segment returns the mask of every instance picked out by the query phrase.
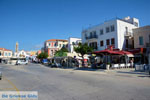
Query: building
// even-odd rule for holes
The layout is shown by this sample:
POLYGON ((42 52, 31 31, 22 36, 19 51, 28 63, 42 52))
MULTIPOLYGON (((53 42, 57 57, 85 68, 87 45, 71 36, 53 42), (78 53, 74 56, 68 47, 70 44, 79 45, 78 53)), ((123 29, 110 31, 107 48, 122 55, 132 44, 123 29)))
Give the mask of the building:
POLYGON ((19 58, 26 58, 30 56, 31 55, 27 54, 28 53, 23 50, 20 51, 16 52, 18 53, 15 52, 14 57, 19 58))
POLYGON ((41 52, 41 50, 38 50, 37 53, 38 56, 41 52))
POLYGON ((143 26, 145 27, 141 27, 139 28, 133 29, 134 43, 134 48, 145 48, 150 47, 150 26, 143 26))
POLYGON ((74 51, 74 47, 79 46, 77 45, 83 41, 79 38, 69 38, 68 41, 68 51, 71 53, 75 52, 74 51))
POLYGON ((49 57, 54 57, 55 52, 59 50, 63 47, 66 47, 66 49, 68 45, 68 41, 67 40, 59 39, 52 39, 45 41, 44 46, 44 51, 47 52, 49 57))
POLYGON ((116 49, 124 50, 128 49, 133 48, 133 34, 132 29, 140 27, 139 26, 139 20, 135 18, 125 17, 127 18, 121 19, 117 18, 107 21, 102 24, 94 26, 88 28, 83 30, 82 33, 82 42, 85 43, 89 43, 87 44, 95 49, 95 51, 103 50, 111 46, 116 49))
POLYGON ((0 62, 1 64, 2 60, 8 59, 12 57, 12 51, 4 48, 0 48, 0 62))
POLYGON ((140 49, 141 52, 138 54, 142 55, 140 54, 144 55, 142 57, 142 61, 141 59, 142 63, 146 63, 147 65, 147 62, 150 66, 150 26, 145 26, 143 27, 137 28, 133 30, 134 42, 134 48, 139 49, 140 49))
POLYGON ((31 56, 36 56, 38 51, 27 51, 26 53, 31 56))
POLYGON ((14 55, 15 58, 26 58, 30 56, 30 54, 27 54, 29 53, 23 50, 20 50, 19 52, 19 44, 20 43, 16 42, 14 55))

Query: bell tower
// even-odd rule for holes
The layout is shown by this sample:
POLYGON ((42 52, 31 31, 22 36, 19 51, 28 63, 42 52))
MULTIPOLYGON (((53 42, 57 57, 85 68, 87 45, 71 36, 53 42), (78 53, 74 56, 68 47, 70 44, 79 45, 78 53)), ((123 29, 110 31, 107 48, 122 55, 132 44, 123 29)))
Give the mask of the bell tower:
POLYGON ((19 45, 17 41, 16 43, 15 50, 16 54, 18 51, 19 45))

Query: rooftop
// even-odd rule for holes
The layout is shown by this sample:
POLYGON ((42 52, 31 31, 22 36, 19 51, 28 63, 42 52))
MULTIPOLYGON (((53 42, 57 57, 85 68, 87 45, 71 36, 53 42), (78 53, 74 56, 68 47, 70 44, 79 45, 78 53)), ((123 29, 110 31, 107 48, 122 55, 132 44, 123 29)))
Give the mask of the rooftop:
POLYGON ((8 51, 12 51, 4 48, 0 48, 0 50, 8 51))
POLYGON ((135 31, 141 31, 139 30, 143 31, 143 29, 146 30, 150 30, 150 25, 146 25, 148 26, 145 26, 133 29, 135 31))
POLYGON ((60 39, 50 39, 45 42, 52 41, 57 41, 68 42, 68 40, 60 39))
POLYGON ((122 19, 117 17, 116 17, 109 20, 107 20, 102 23, 95 25, 93 25, 83 29, 83 31, 85 31, 94 27, 96 27, 102 25, 107 22, 111 21, 118 20, 131 24, 133 24, 133 23, 128 21, 131 19, 132 19, 134 18, 130 18, 129 16, 122 19))

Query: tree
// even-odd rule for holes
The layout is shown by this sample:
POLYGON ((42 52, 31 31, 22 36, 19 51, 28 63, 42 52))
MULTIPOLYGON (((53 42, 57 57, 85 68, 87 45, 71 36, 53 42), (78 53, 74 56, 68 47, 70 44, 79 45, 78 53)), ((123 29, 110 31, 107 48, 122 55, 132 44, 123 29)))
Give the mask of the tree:
POLYGON ((84 68, 84 55, 89 53, 93 52, 93 48, 88 46, 88 44, 86 43, 84 44, 80 43, 79 42, 78 47, 74 47, 74 49, 76 52, 81 54, 82 60, 82 65, 84 68))
POLYGON ((64 47, 63 46, 60 50, 56 51, 55 56, 56 57, 62 57, 67 56, 68 49, 64 47))
POLYGON ((45 59, 48 58, 48 54, 45 52, 40 53, 37 57, 37 58, 43 60, 41 59, 45 59))

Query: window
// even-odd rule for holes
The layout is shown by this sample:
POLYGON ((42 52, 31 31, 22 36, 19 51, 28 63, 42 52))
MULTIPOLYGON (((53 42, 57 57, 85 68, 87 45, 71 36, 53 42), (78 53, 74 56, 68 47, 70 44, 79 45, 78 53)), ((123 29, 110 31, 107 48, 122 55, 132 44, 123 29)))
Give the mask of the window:
POLYGON ((92 37, 92 32, 90 32, 90 37, 92 37))
POLYGON ((93 36, 93 38, 97 38, 96 31, 94 31, 93 34, 92 38, 93 36))
POLYGON ((103 41, 100 41, 100 45, 101 47, 105 45, 104 44, 103 41))
POLYGON ((128 39, 126 39, 126 48, 130 47, 129 46, 128 39))
POLYGON ((59 44, 59 47, 61 47, 61 44, 59 44))
POLYGON ((73 42, 72 41, 72 45, 75 45, 77 43, 73 42))
POLYGON ((106 33, 110 32, 110 28, 108 27, 106 27, 106 33))
POLYGON ((53 55, 53 50, 51 50, 51 55, 53 55))
POLYGON ((96 31, 92 32, 94 33, 94 36, 96 36, 96 31))
POLYGON ((5 53, 5 56, 7 56, 7 53, 5 53))
POLYGON ((94 49, 97 49, 97 42, 93 42, 88 45, 94 49))
POLYGON ((100 35, 103 35, 103 29, 100 30, 100 35))
POLYGON ((9 53, 8 56, 11 56, 11 53, 9 53))
POLYGON ((0 57, 2 55, 0 51, 0 57))
POLYGON ((113 37, 111 40, 111 45, 114 45, 115 43, 115 39, 113 37))
POLYGON ((110 40, 108 38, 106 41, 107 46, 108 45, 110 45, 110 40))
POLYGON ((57 42, 55 42, 54 46, 57 47, 57 42))
POLYGON ((139 45, 143 45, 143 37, 141 37, 143 36, 139 37, 139 45))
POLYGON ((51 43, 49 43, 49 46, 51 46, 51 43))
POLYGON ((85 39, 87 39, 87 34, 85 32, 85 39))
POLYGON ((111 32, 115 31, 114 25, 112 25, 111 28, 111 32))

